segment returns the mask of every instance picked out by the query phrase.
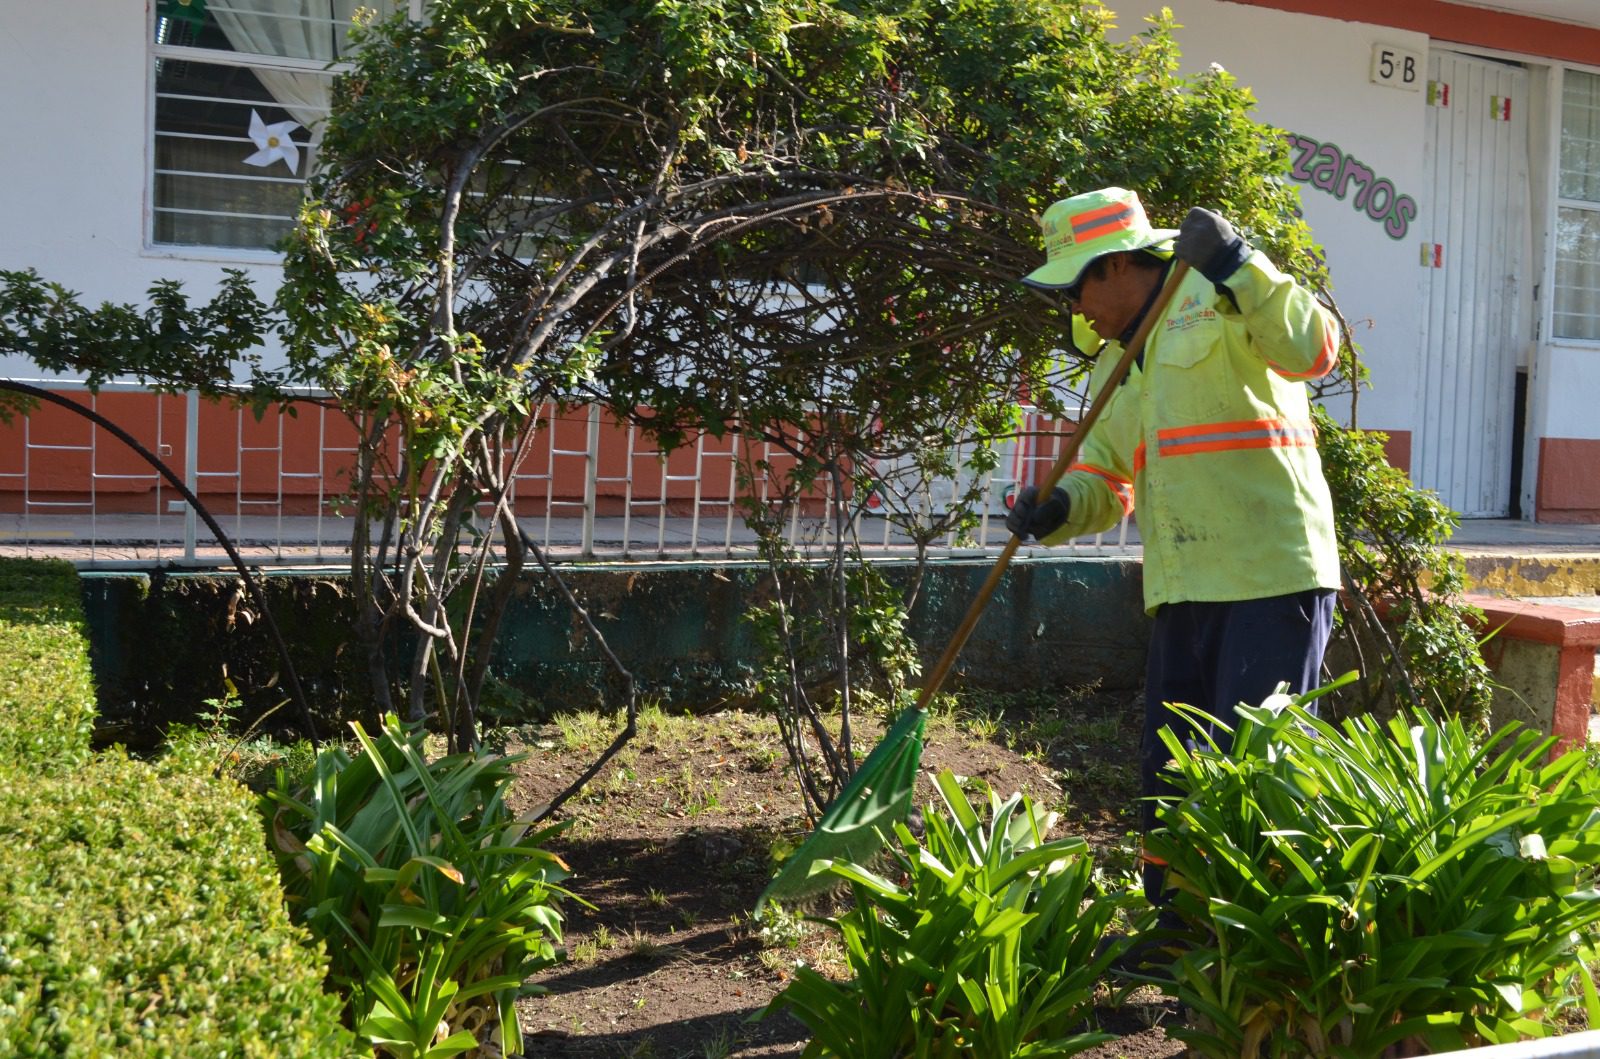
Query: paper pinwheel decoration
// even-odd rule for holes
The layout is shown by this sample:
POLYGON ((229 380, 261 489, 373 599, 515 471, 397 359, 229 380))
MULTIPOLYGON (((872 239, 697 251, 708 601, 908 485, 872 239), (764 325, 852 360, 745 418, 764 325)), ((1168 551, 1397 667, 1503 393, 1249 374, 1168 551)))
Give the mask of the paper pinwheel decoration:
POLYGON ((269 125, 264 122, 256 111, 252 108, 249 137, 259 150, 242 160, 246 164, 265 168, 281 158, 293 174, 297 169, 299 160, 299 147, 291 139, 289 133, 300 126, 296 121, 288 120, 269 125))

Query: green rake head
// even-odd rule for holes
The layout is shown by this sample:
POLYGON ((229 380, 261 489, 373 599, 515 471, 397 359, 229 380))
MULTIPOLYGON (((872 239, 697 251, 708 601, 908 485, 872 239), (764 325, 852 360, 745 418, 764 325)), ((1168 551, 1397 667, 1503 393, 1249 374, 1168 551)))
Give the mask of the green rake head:
POLYGON ((759 917, 769 902, 792 901, 827 890, 839 880, 822 862, 843 861, 859 863, 871 857, 882 846, 896 822, 906 819, 912 804, 915 782, 921 759, 927 715, 924 709, 914 706, 903 713, 824 814, 812 835, 791 855, 757 900, 756 913, 759 917))

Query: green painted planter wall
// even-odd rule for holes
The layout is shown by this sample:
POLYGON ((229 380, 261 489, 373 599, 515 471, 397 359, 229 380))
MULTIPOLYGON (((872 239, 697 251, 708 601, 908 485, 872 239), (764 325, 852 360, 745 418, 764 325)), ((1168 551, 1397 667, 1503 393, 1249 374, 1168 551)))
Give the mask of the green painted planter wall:
MULTIPOLYGON (((84 597, 103 719, 136 731, 190 718, 205 699, 222 696, 224 674, 244 693, 247 717, 257 715, 284 699, 279 663, 262 621, 238 591, 238 578, 219 575, 135 575, 85 574, 84 597)), ((1013 561, 961 656, 950 681, 1001 690, 1099 683, 1110 690, 1140 686, 1148 634, 1138 561, 1101 558, 1046 558, 1013 561)), ((754 641, 741 617, 748 605, 769 595, 768 575, 756 564, 695 564, 567 567, 566 579, 645 693, 676 709, 702 710, 744 701, 753 669, 754 641)), ((537 716, 550 709, 618 704, 621 692, 597 645, 542 575, 527 575, 516 593, 502 632, 489 701, 511 715, 537 716)), ((264 579, 275 617, 292 644, 295 666, 325 724, 371 715, 370 696, 344 578, 319 574, 272 573, 264 579)), ((931 565, 912 619, 912 633, 930 664, 941 652, 993 565, 990 559, 940 561, 931 565)), ((892 581, 910 578, 910 563, 885 566, 892 581)), ((290 710, 282 710, 268 724, 291 724, 290 710)))

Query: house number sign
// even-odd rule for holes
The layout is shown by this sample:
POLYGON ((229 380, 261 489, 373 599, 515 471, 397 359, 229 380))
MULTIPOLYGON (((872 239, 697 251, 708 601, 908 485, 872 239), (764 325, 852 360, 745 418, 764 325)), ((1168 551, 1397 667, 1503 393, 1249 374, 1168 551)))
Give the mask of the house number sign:
POLYGON ((1419 91, 1424 82, 1424 72, 1422 56, 1418 53, 1389 44, 1374 43, 1369 78, 1372 83, 1410 91, 1419 91))

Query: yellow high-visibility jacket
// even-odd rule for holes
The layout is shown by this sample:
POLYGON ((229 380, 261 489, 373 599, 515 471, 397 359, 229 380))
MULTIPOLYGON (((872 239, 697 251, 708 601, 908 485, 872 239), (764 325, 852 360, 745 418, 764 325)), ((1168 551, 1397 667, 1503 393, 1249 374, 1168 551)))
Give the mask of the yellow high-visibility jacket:
MULTIPOLYGON (((1194 270, 1183 280, 1147 339, 1142 367, 1135 364, 1082 444, 1076 462, 1059 483, 1070 495, 1069 521, 1043 541, 1047 544, 1109 529, 1137 505, 1146 610, 1152 613, 1166 602, 1247 600, 1340 585, 1331 500, 1318 454, 1304 381, 1329 373, 1337 361, 1337 333, 1332 319, 1310 294, 1257 251, 1225 282, 1237 305, 1194 270)), ((1089 383, 1096 394, 1124 351, 1111 341, 1101 351, 1089 383)))

